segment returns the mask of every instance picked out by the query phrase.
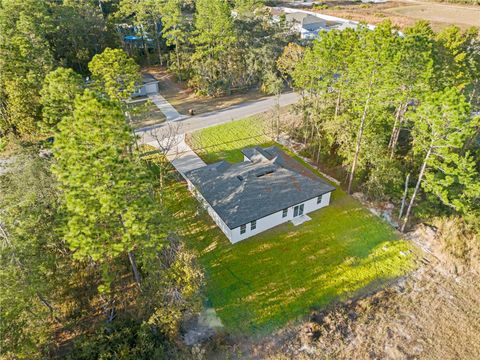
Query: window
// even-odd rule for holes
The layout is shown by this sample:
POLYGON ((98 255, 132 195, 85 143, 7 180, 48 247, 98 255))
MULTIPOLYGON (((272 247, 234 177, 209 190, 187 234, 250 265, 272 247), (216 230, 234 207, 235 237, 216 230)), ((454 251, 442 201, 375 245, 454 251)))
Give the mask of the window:
POLYGON ((288 208, 284 209, 283 208, 282 217, 283 218, 287 217, 288 213, 288 208))
POLYGON ((317 204, 320 204, 322 200, 322 195, 321 195, 317 197, 317 204))
POLYGON ((250 225, 251 229, 252 230, 256 229, 256 220, 255 220, 253 221, 252 221, 250 225))
POLYGON ((302 215, 303 215, 304 209, 304 204, 300 204, 302 205, 298 205, 294 207, 294 215, 292 216, 296 217, 302 215))
POLYGON ((246 225, 244 224, 245 225, 241 225, 240 228, 240 234, 244 234, 246 231, 246 225))

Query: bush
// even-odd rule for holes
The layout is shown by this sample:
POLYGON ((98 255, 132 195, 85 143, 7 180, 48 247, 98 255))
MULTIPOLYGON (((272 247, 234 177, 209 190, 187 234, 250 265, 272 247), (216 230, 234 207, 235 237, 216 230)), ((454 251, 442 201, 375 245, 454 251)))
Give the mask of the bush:
POLYGON ((107 360, 111 359, 134 360, 166 359, 176 355, 179 352, 159 334, 154 328, 142 323, 131 320, 118 320, 110 324, 106 324, 93 334, 89 335, 84 335, 75 341, 74 348, 69 355, 68 359, 73 360, 79 359, 83 360, 98 359, 107 360))

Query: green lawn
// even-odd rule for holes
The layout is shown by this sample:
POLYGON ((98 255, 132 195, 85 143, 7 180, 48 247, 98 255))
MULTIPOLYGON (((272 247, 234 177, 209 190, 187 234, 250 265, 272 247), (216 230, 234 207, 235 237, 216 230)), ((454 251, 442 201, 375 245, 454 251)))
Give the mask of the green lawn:
MULTIPOLYGON (((391 227, 362 207, 360 203, 339 189, 334 192, 330 206, 309 214, 312 220, 297 227, 287 223, 232 246, 206 213, 195 216, 196 203, 181 182, 174 186, 172 203, 175 209, 179 227, 189 246, 198 251, 200 261, 206 271, 206 294, 208 303, 215 308, 225 326, 232 332, 265 333, 273 330, 301 316, 307 315, 310 309, 324 307, 334 301, 344 299, 378 287, 410 271, 414 266, 414 256, 413 247, 399 236, 391 227)), ((270 139, 262 135, 248 140, 249 134, 261 134, 259 122, 252 118, 199 131, 188 141, 195 147, 209 146, 198 154, 209 163, 223 157, 233 162, 244 159, 239 150, 245 146, 270 143, 270 139)))
POLYGON ((205 162, 210 163, 221 160, 225 160, 233 163, 243 161, 243 154, 238 150, 243 148, 260 144, 264 146, 272 145, 273 141, 265 134, 267 130, 262 119, 255 117, 252 117, 241 120, 228 123, 218 126, 207 128, 189 135, 187 141, 192 148, 205 162))

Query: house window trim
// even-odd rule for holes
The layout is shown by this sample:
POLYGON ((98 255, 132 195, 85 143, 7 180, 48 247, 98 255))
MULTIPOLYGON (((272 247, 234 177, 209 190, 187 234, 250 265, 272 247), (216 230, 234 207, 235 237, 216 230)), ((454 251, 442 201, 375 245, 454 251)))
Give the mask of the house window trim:
POLYGON ((282 210, 282 218, 284 218, 288 217, 288 212, 289 208, 286 208, 282 210))
POLYGON ((257 221, 255 220, 254 220, 250 222, 250 230, 252 231, 256 229, 257 225, 257 221))
POLYGON ((317 197, 317 205, 320 204, 321 204, 323 195, 324 194, 320 195, 317 197))
POLYGON ((242 224, 244 225, 240 225, 240 234, 242 235, 246 233, 246 224, 242 224))
POLYGON ((297 217, 304 215, 304 203, 299 204, 294 206, 294 210, 293 216, 294 218, 297 217), (296 210, 297 208, 297 211, 294 211, 296 210))

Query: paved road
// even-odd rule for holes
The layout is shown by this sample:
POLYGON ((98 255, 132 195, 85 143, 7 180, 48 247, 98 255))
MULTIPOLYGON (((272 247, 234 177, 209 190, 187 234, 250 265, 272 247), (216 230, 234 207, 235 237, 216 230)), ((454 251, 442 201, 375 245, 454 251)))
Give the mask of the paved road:
MULTIPOLYGON (((263 99, 247 102, 224 109, 199 115, 189 117, 175 121, 168 121, 158 125, 142 128, 134 131, 141 137, 141 142, 146 143, 152 142, 156 139, 192 132, 204 128, 240 119, 267 111, 271 110, 275 103, 275 97, 269 97, 263 99)), ((280 95, 280 106, 286 106, 296 103, 300 97, 298 93, 291 92, 280 95)))

